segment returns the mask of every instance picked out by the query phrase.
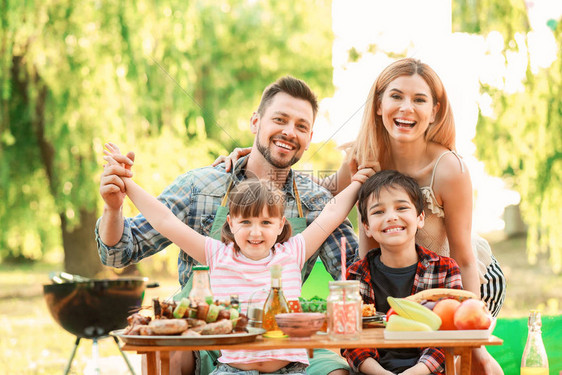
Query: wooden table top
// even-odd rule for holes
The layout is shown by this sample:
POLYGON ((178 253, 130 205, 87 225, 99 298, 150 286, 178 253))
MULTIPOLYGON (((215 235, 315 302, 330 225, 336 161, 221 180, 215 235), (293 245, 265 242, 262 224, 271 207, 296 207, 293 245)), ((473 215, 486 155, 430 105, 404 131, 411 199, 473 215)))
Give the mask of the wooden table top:
POLYGON ((408 340, 392 340, 384 339, 383 332, 384 328, 367 328, 362 331, 359 340, 332 340, 326 335, 316 334, 307 339, 302 339, 298 340, 286 338, 277 339, 258 336, 255 342, 239 344, 193 345, 177 346, 146 346, 125 344, 121 349, 140 352, 163 351, 188 350, 253 349, 261 350, 270 349, 295 348, 313 349, 320 348, 332 349, 339 348, 359 348, 363 347, 390 348, 427 347, 434 346, 448 348, 462 347, 467 348, 472 348, 484 345, 502 345, 503 341, 493 335, 485 339, 440 339, 408 340))

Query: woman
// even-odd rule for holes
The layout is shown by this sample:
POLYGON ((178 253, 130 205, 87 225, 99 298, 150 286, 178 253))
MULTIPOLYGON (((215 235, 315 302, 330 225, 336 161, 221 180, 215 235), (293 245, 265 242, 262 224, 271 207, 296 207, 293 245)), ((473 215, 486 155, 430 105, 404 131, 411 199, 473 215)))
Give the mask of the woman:
MULTIPOLYGON (((378 160, 381 169, 394 169, 415 178, 424 191, 426 223, 424 229, 419 231, 416 237, 417 243, 436 252, 440 255, 452 257, 460 265, 464 287, 481 296, 495 317, 499 314, 505 295, 505 278, 486 241, 471 233, 472 211, 472 187, 469 173, 461 158, 455 151, 455 132, 453 116, 444 86, 435 72, 426 64, 408 57, 392 63, 381 73, 371 88, 358 137, 351 150, 351 157, 364 166, 367 160, 378 160)), ((336 181, 346 184, 349 176, 342 168, 336 181)), ((366 240, 361 242, 363 253, 376 245, 366 240)))
MULTIPOLYGON (((426 64, 410 57, 396 61, 383 70, 372 86, 357 140, 351 150, 351 157, 362 166, 369 160, 378 160, 381 169, 395 169, 416 179, 424 192, 425 204, 425 227, 416 234, 417 243, 442 255, 453 257, 460 267, 464 288, 480 295, 494 316, 498 315, 504 300, 506 283, 504 276, 486 241, 471 232, 472 212, 472 184, 467 168, 455 150, 455 132, 453 115, 444 86, 436 73, 426 64)), ((501 368, 482 346, 474 352, 476 363, 485 367, 475 366, 473 373, 502 373, 501 368)), ((362 255, 376 245, 362 233, 360 239, 362 255)), ((347 182, 349 174, 340 170, 336 181, 347 182)))

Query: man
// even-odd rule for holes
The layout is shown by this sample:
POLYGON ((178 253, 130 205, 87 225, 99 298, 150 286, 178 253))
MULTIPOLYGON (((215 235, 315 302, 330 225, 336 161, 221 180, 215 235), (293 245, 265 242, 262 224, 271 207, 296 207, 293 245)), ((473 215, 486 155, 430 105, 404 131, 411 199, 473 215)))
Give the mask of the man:
MULTIPOLYGON (((331 195, 305 175, 295 172, 291 168, 301 157, 310 144, 313 132, 313 125, 318 109, 317 97, 303 81, 288 76, 280 79, 265 89, 259 107, 250 120, 250 128, 255 137, 250 155, 240 159, 231 173, 225 172, 224 163, 214 167, 205 167, 188 172, 176 179, 159 197, 178 217, 200 233, 211 236, 220 235, 220 229, 226 217, 225 207, 229 192, 233 184, 250 176, 273 181, 286 195, 286 216, 292 224, 294 232, 299 232, 316 218, 331 195)), ((171 242, 153 229, 142 215, 132 218, 123 219, 122 208, 124 197, 124 186, 121 177, 132 176, 125 166, 106 165, 100 183, 100 193, 105 202, 103 214, 96 226, 96 237, 99 253, 103 264, 114 267, 122 267, 134 263, 167 247, 171 242)), ((347 255, 348 266, 356 259, 357 240, 350 223, 346 221, 335 230, 303 269, 303 283, 309 275, 319 255, 334 280, 341 277, 340 251, 340 236, 345 236, 349 244, 347 255)), ((308 373, 321 374, 347 374, 345 360, 338 364, 315 353, 308 373)), ((190 278, 194 260, 180 250, 178 260, 180 285, 185 286, 190 278)), ((116 161, 126 164, 127 158, 134 159, 134 154, 130 153, 116 161)), ((328 351, 328 356, 336 354, 328 351)))

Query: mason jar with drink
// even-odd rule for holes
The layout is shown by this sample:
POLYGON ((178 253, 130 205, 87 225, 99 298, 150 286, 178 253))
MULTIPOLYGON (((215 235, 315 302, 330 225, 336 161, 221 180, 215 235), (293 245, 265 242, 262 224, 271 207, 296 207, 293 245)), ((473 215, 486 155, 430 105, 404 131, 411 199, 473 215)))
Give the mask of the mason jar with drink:
POLYGON ((362 330, 362 300, 359 291, 359 281, 355 280, 347 280, 343 281, 335 281, 329 282, 329 288, 330 292, 327 301, 328 333, 329 337, 334 340, 344 339, 355 340, 359 339, 360 334, 362 330))

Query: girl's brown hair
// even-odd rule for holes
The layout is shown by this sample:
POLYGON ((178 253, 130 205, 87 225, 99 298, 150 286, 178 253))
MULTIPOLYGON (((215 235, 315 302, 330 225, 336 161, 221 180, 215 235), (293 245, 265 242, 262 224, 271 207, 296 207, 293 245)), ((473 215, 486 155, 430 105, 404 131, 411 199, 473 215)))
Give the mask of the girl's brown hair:
MULTIPOLYGON (((284 215, 285 203, 285 195, 270 181, 255 179, 247 179, 236 185, 229 195, 229 215, 239 217, 256 217, 261 216, 265 207, 269 215, 273 217, 281 217, 284 215)), ((221 242, 226 243, 233 242, 235 251, 240 251, 239 247, 236 243, 228 222, 225 222, 222 228, 221 237, 221 242)), ((292 229, 287 219, 282 230, 275 243, 285 242, 291 237, 292 229)))
POLYGON ((389 84, 398 77, 405 76, 420 75, 428 85, 431 91, 434 106, 440 104, 434 121, 427 129, 425 135, 426 141, 438 143, 451 150, 455 150, 455 127, 453 115, 444 85, 434 70, 426 64, 412 58, 405 58, 394 62, 384 69, 372 85, 364 112, 360 130, 352 152, 350 156, 356 159, 359 165, 365 165, 369 161, 379 161, 382 169, 388 168, 390 160, 390 141, 388 133, 383 125, 382 118, 377 112, 381 104, 382 97, 389 84))

